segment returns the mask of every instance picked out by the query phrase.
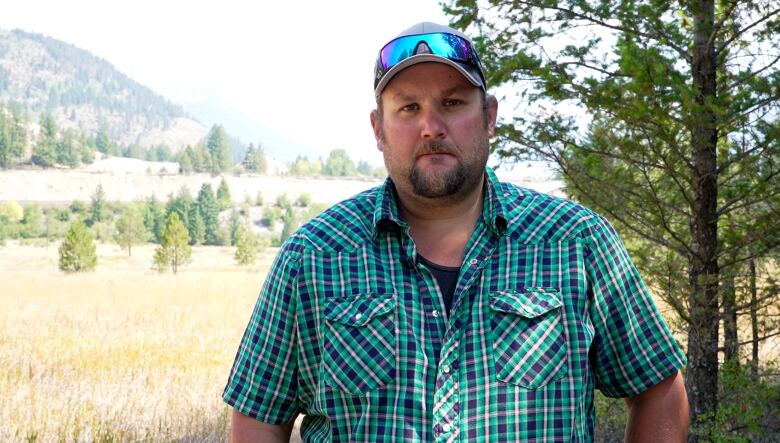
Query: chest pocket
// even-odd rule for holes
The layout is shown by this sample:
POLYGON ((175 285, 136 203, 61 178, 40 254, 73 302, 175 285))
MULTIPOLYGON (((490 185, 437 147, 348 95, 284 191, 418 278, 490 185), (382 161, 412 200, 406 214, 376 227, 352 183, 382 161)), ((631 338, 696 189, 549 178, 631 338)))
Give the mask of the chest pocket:
POLYGON ((327 385, 352 394, 361 394, 385 385, 395 378, 396 358, 395 310, 396 302, 393 294, 364 294, 342 299, 332 299, 328 301, 324 311, 325 323, 322 366, 322 378, 327 385))
POLYGON ((536 389, 563 377, 567 370, 567 346, 562 320, 560 293, 554 289, 535 288, 522 291, 503 291, 490 293, 491 324, 495 370, 497 380, 530 389, 536 389))

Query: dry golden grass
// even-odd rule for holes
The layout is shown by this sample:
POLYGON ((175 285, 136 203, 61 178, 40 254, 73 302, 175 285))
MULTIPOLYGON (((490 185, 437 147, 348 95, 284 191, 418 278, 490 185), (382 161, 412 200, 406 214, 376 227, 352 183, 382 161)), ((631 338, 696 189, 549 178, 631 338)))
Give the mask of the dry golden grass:
POLYGON ((220 399, 234 354, 264 276, 275 251, 267 250, 252 269, 234 266, 231 248, 195 248, 192 263, 177 275, 160 274, 150 269, 153 246, 136 249, 131 257, 114 245, 99 245, 96 272, 67 276, 57 270, 57 244, 41 247, 10 244, 0 249, 0 307, 0 441, 224 441, 230 412, 220 399))

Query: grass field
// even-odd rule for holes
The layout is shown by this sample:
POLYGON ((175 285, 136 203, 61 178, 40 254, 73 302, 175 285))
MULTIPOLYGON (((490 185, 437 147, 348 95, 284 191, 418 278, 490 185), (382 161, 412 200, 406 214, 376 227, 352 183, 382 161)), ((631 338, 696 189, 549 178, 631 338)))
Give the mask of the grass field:
POLYGON ((220 399, 236 349, 262 281, 276 250, 266 250, 253 268, 240 268, 233 263, 232 248, 195 248, 192 263, 175 276, 151 270, 153 246, 135 249, 131 257, 114 245, 99 245, 97 271, 85 274, 65 275, 57 270, 57 243, 46 246, 23 246, 11 242, 0 250, 0 383, 0 441, 224 441, 230 412, 220 399))

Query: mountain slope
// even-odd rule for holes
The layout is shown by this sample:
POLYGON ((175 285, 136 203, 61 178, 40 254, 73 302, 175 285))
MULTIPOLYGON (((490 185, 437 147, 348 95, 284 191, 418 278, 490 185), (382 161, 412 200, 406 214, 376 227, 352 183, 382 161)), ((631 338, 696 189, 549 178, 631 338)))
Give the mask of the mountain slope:
POLYGON ((95 134, 103 128, 114 141, 126 144, 138 143, 144 147, 165 143, 175 151, 187 144, 194 144, 206 134, 207 128, 184 113, 183 109, 118 71, 108 62, 72 45, 50 37, 18 30, 0 31, 0 101, 20 103, 34 115, 44 112, 53 113, 59 126, 95 134))

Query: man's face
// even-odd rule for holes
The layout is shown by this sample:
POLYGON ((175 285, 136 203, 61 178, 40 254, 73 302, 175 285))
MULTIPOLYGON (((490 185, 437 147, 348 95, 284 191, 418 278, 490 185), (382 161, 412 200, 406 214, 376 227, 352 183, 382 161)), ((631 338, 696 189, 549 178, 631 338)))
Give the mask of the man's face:
POLYGON ((428 62, 414 65, 399 72, 382 92, 381 99, 382 112, 372 111, 371 120, 378 146, 383 153, 388 172, 399 192, 429 199, 449 199, 455 201, 467 195, 481 184, 489 152, 489 138, 493 136, 497 105, 495 98, 491 96, 484 100, 481 90, 473 85, 455 69, 442 63, 428 62))

